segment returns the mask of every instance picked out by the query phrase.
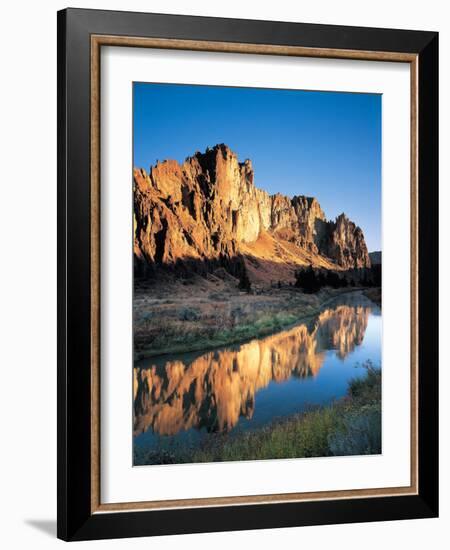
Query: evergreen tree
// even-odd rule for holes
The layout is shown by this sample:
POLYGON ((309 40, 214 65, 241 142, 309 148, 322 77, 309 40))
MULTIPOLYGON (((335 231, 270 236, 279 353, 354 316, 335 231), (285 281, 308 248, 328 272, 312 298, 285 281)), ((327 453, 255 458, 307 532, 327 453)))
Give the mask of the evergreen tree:
POLYGON ((320 288, 326 286, 327 282, 327 278, 326 271, 320 269, 316 274, 317 281, 320 288))
POLYGON ((320 288, 320 284, 317 277, 315 272, 311 264, 309 267, 303 270, 296 272, 296 282, 295 286, 303 289, 307 293, 313 293, 317 292, 320 288))
POLYGON ((339 276, 335 271, 329 270, 327 274, 327 279, 326 283, 328 287, 329 286, 333 288, 340 288, 341 286, 341 280, 339 276))
POLYGON ((381 264, 376 264, 372 266, 371 271, 372 276, 373 286, 380 287, 381 287, 382 277, 382 268, 381 264))
POLYGON ((362 269, 362 274, 360 284, 361 282, 361 286, 366 287, 372 286, 370 285, 370 281, 368 275, 367 269, 363 268, 365 269, 362 269))

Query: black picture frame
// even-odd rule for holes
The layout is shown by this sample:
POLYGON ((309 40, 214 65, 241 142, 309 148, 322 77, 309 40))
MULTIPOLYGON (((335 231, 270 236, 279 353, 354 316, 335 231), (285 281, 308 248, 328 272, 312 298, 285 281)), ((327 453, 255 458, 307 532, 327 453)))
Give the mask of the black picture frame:
POLYGON ((429 32, 292 23, 78 9, 58 11, 58 398, 58 537, 65 540, 79 540, 267 528, 436 517, 438 513, 438 33, 429 32), (292 46, 359 51, 403 52, 418 55, 418 322, 419 345, 418 350, 418 494, 402 496, 200 507, 152 510, 92 513, 91 502, 92 473, 91 468, 91 319, 90 180, 90 72, 92 35, 108 35, 292 46))

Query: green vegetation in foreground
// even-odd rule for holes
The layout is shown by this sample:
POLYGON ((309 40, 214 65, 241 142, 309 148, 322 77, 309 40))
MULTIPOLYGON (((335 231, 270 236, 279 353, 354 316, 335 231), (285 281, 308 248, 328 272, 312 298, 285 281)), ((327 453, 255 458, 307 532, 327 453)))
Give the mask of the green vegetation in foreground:
POLYGON ((235 435, 218 435, 211 438, 199 449, 166 448, 159 453, 145 451, 135 447, 134 465, 225 461, 315 457, 377 454, 381 453, 381 369, 375 367, 368 360, 363 366, 366 370, 366 376, 350 380, 347 396, 327 406, 314 409, 274 423, 267 427, 235 435))
POLYGON ((278 301, 264 296, 259 297, 218 295, 216 303, 210 299, 206 305, 200 302, 180 305, 176 302, 162 308, 135 314, 134 342, 135 352, 135 360, 170 353, 179 353, 201 351, 243 342, 256 338, 260 338, 284 329, 317 315, 327 303, 339 296, 360 289, 330 289, 326 288, 313 295, 306 295, 296 289, 289 289, 278 294, 278 301))

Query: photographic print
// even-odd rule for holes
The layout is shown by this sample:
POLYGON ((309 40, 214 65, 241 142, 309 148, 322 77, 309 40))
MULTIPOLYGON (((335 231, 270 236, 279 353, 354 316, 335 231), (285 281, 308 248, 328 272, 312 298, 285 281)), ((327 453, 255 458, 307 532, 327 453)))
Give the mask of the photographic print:
POLYGON ((87 540, 438 517, 438 32, 316 24, 96 10, 68 9, 58 12, 58 459, 57 534, 62 540, 87 540))
POLYGON ((381 453, 382 319, 381 286, 381 130, 382 98, 379 94, 248 88, 133 82, 133 404, 133 466, 377 454, 381 453))

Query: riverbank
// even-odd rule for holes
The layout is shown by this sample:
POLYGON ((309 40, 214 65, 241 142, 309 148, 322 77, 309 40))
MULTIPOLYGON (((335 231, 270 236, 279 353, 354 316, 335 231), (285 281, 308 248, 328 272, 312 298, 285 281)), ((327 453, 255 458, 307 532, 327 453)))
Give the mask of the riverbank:
POLYGON ((134 360, 170 353, 179 353, 212 349, 226 345, 244 342, 251 339, 266 336, 314 316, 329 302, 339 296, 361 291, 357 289, 334 289, 326 287, 314 294, 306 294, 301 290, 292 286, 274 287, 259 293, 248 293, 239 291, 233 281, 229 281, 226 274, 220 273, 207 279, 200 278, 179 282, 163 287, 136 289, 134 300, 134 360))
POLYGON ((363 293, 367 297, 376 304, 381 307, 382 305, 382 296, 381 287, 374 287, 376 288, 371 288, 365 289, 363 293))
POLYGON ((350 380, 346 397, 326 406, 315 408, 280 421, 276 421, 267 427, 234 435, 217 435, 208 439, 200 448, 188 449, 181 447, 172 447, 156 451, 146 451, 135 446, 134 465, 153 464, 165 464, 273 459, 377 454, 381 453, 381 371, 369 362, 363 366, 366 370, 365 377, 350 380))

